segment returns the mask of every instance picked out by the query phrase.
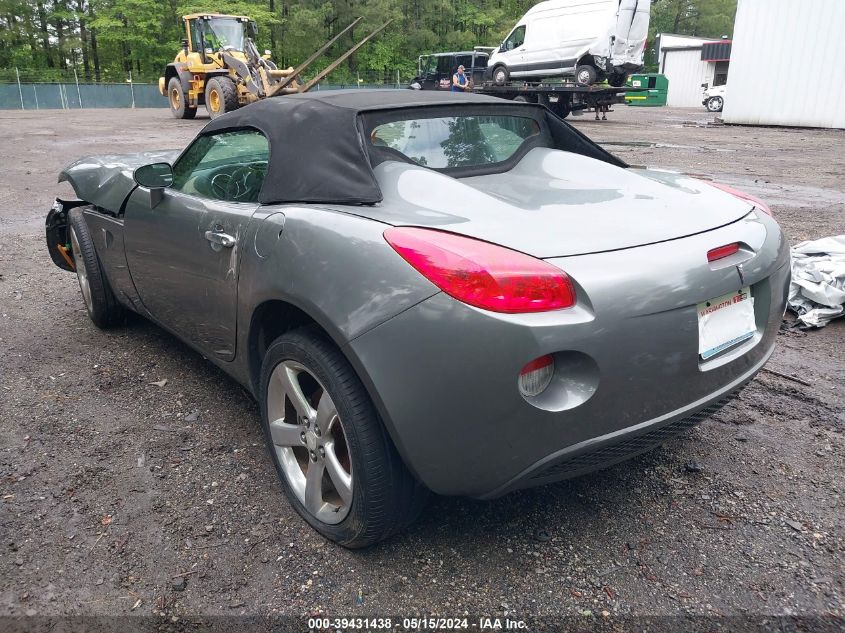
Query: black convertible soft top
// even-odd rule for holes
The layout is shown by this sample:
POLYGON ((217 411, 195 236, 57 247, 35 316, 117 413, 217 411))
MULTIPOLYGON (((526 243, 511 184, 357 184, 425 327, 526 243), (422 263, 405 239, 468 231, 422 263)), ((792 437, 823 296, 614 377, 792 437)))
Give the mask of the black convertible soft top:
POLYGON ((456 111, 468 106, 499 106, 512 108, 516 105, 542 111, 548 125, 555 148, 578 153, 623 167, 627 165, 597 145, 546 109, 534 104, 517 104, 493 97, 463 93, 368 89, 357 90, 320 91, 265 99, 215 119, 203 128, 202 135, 235 129, 255 128, 268 137, 270 156, 266 177, 258 200, 263 204, 297 202, 307 203, 374 204, 382 201, 382 194, 372 168, 359 124, 360 114, 367 112, 424 107, 454 107, 456 111))

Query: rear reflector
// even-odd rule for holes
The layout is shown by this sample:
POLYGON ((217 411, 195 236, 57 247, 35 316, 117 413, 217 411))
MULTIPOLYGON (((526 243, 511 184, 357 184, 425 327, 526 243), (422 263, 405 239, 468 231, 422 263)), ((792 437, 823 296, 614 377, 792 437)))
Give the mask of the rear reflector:
POLYGON ((519 374, 518 385, 520 393, 525 397, 531 397, 536 396, 543 392, 549 385, 554 373, 554 358, 550 355, 546 355, 536 359, 525 365, 519 374))
POLYGON ((569 308, 575 304, 575 290, 569 277, 560 269, 542 260, 490 243, 442 231, 411 227, 398 227, 385 230, 384 238, 410 265, 443 291, 461 302, 480 308, 501 313, 521 313, 542 312, 569 308))
POLYGON ((758 209, 771 216, 774 216, 768 205, 760 199, 752 195, 720 183, 709 181, 710 185, 719 189, 736 197, 752 204, 758 209))
POLYGON ((739 243, 734 243, 722 246, 721 246, 708 251, 707 256, 708 261, 711 262, 725 258, 738 252, 739 250, 739 243))

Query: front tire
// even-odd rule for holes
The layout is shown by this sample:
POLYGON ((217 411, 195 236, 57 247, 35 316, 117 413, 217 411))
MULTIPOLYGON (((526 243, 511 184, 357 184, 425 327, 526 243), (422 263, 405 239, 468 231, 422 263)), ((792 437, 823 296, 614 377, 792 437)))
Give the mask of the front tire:
POLYGON ((223 114, 233 111, 239 107, 237 89, 233 81, 227 77, 214 77, 207 81, 205 95, 205 105, 211 119, 215 119, 223 114))
POLYGON ((724 102, 723 98, 720 96, 715 96, 708 99, 706 105, 707 110, 714 113, 721 112, 723 108, 724 102))
POLYGON ((416 518, 427 496, 425 488, 415 481, 399 457, 365 389, 349 363, 337 348, 318 328, 311 326, 285 334, 269 347, 263 360, 259 392, 263 427, 271 456, 285 492, 292 506, 314 529, 328 539, 349 548, 365 547, 392 536, 416 518))
POLYGON ((592 66, 584 64, 577 67, 576 72, 576 80, 578 84, 587 85, 592 85, 597 79, 597 70, 592 66))
POLYGON ((183 91, 181 81, 176 77, 172 77, 168 84, 168 97, 171 113, 175 118, 184 119, 192 119, 196 117, 197 107, 188 107, 187 96, 183 91))
POLYGON ((68 230, 73 258, 80 288, 87 311, 92 322, 99 328, 104 329, 115 325, 125 320, 125 311, 114 296, 104 272, 97 254, 81 208, 74 208, 69 211, 68 217, 69 225, 68 230))
POLYGON ((494 68, 492 75, 493 80, 496 85, 502 86, 508 83, 509 79, 509 72, 506 66, 500 65, 494 68))

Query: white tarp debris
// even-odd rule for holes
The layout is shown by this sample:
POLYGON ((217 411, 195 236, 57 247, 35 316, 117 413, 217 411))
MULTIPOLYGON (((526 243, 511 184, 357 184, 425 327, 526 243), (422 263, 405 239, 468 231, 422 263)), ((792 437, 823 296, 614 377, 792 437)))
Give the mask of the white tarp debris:
POLYGON ((839 235, 801 243, 792 248, 792 282, 790 286, 788 301, 789 308, 798 314, 798 320, 806 327, 822 327, 831 320, 845 314, 845 254, 845 235, 839 235))

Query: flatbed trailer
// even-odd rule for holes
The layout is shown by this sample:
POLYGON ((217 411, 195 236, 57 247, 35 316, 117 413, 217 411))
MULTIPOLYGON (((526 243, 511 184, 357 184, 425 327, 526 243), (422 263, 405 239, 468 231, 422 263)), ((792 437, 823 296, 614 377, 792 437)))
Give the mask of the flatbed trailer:
POLYGON ((642 88, 622 87, 613 87, 605 85, 585 85, 573 83, 513 83, 498 85, 491 82, 486 82, 472 88, 473 93, 489 95, 511 100, 538 103, 546 106, 563 119, 573 112, 594 108, 596 120, 607 120, 606 114, 612 105, 624 103, 625 94, 646 90, 642 88))

